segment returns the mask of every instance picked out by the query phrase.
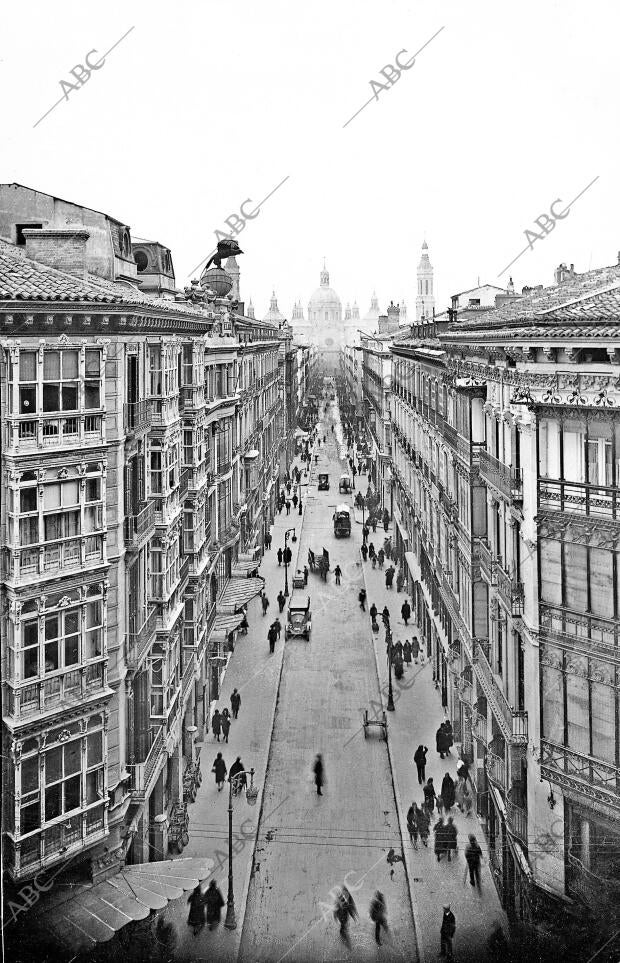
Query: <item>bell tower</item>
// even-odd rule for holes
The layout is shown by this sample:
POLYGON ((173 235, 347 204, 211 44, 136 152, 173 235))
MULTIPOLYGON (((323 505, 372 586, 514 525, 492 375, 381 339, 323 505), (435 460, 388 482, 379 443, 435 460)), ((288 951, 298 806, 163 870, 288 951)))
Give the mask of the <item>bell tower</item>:
POLYGON ((435 302, 433 286, 433 269, 429 259, 427 242, 423 241, 421 256, 417 270, 416 322, 420 323, 424 320, 431 320, 434 314, 435 302))

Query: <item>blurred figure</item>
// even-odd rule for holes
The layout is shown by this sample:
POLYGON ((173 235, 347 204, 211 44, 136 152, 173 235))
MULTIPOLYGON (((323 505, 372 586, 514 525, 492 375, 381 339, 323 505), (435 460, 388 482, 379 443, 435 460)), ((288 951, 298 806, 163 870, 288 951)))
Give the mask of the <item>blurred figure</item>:
POLYGON ((375 939, 378 945, 381 945, 380 933, 382 926, 387 932, 387 915, 385 898, 380 891, 376 891, 375 895, 371 901, 369 913, 371 919, 375 924, 375 939))

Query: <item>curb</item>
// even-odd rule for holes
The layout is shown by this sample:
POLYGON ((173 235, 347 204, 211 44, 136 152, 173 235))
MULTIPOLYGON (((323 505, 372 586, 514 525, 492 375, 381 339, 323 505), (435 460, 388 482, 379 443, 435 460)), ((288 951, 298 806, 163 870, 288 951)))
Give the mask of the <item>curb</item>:
MULTIPOLYGON (((400 793, 394 775, 395 769, 389 737, 386 732, 386 744, 390 766, 391 780, 404 858, 403 864, 407 883, 414 926, 416 950, 418 963, 426 963, 426 961, 418 934, 422 932, 422 928, 416 903, 414 899, 411 883, 412 869, 410 865, 410 856, 407 849, 401 816, 402 803, 400 793)), ((377 652, 374 636, 371 629, 371 642, 375 659, 375 665, 380 699, 385 710, 384 696, 382 689, 377 652)), ((366 594, 368 600, 368 593, 365 566, 362 558, 361 563, 366 594)), ((361 553, 358 549, 359 554, 361 559, 361 553)))

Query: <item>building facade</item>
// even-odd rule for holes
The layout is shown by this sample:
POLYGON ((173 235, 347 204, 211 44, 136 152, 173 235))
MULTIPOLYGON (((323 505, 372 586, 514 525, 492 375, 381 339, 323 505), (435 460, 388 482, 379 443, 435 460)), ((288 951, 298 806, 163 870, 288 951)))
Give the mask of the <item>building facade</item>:
POLYGON ((148 287, 157 297, 138 289, 141 260, 133 261, 130 228, 113 219, 12 184, 1 187, 3 216, 0 249, 0 371, 2 414, 2 529, 1 638, 3 665, 3 821, 5 870, 16 883, 65 862, 97 881, 123 864, 168 859, 171 819, 183 800, 183 775, 195 759, 195 742, 203 738, 239 621, 238 606, 258 591, 262 581, 249 578, 271 520, 280 466, 282 397, 278 330, 240 314, 224 271, 210 278, 217 297, 194 284, 183 293, 169 287, 170 264, 161 246, 147 250, 148 287))

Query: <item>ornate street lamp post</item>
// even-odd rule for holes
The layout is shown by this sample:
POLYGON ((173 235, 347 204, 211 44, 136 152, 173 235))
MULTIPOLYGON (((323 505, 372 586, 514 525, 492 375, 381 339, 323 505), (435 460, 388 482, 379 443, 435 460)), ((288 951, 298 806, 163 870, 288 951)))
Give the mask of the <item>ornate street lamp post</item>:
POLYGON ((392 675, 392 635, 389 623, 386 627, 386 636, 388 660, 389 681, 387 711, 395 711, 395 708, 393 696, 392 675))
POLYGON ((294 537, 293 540, 295 540, 295 528, 290 528, 285 533, 285 548, 284 552, 285 570, 285 588, 284 593, 285 597, 289 597, 288 576, 287 546, 287 544, 289 535, 292 531, 294 537))
POLYGON ((255 770, 252 768, 251 770, 238 772, 232 779, 229 779, 229 804, 228 808, 229 820, 229 863, 227 909, 225 927, 229 929, 236 929, 237 925, 234 901, 233 880, 233 830, 232 826, 233 808, 233 784, 246 775, 250 774, 250 786, 246 791, 246 798, 249 805, 255 805, 258 793, 258 791, 253 784, 253 778, 255 770))

